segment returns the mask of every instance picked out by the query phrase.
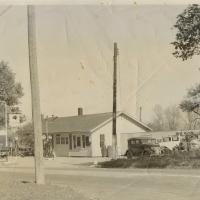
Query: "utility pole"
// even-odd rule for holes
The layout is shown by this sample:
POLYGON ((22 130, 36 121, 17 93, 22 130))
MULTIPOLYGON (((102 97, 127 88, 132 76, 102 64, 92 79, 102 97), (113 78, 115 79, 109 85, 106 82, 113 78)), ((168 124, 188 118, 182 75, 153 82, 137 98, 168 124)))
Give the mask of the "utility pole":
POLYGON ((116 159, 117 155, 117 135, 116 131, 117 133, 116 127, 117 123, 116 125, 117 115, 117 61, 118 51, 117 44, 115 41, 114 46, 114 53, 113 60, 114 64, 113 77, 113 121, 112 126, 113 124, 112 129, 112 158, 115 159, 116 159))
POLYGON ((41 118, 40 106, 39 85, 38 75, 37 64, 36 43, 35 16, 35 9, 33 5, 28 5, 27 7, 28 27, 28 40, 29 60, 30 75, 31 87, 32 107, 32 117, 34 128, 34 148, 35 168, 35 182, 38 184, 44 184, 45 182, 44 172, 43 153, 42 127, 41 118))
POLYGON ((142 107, 140 106, 139 121, 142 122, 142 107))

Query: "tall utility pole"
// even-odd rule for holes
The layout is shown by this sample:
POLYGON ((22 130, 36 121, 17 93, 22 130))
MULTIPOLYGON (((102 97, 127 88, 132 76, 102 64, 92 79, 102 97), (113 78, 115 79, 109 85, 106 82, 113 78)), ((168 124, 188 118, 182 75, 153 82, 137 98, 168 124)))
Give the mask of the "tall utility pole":
POLYGON ((116 159, 117 155, 117 134, 116 127, 117 123, 116 125, 117 111, 117 61, 118 51, 117 44, 115 41, 114 46, 114 53, 113 60, 114 64, 113 77, 113 121, 112 126, 113 124, 112 131, 112 158, 115 159, 116 159))
POLYGON ((32 116, 34 128, 34 148, 35 168, 35 182, 38 184, 44 184, 45 182, 44 174, 43 153, 42 127, 41 118, 40 106, 39 85, 38 75, 37 64, 36 43, 36 33, 35 26, 36 28, 35 19, 35 9, 33 5, 29 5, 28 7, 27 5, 28 28, 28 39, 29 59, 30 75, 31 87, 32 107, 32 116))

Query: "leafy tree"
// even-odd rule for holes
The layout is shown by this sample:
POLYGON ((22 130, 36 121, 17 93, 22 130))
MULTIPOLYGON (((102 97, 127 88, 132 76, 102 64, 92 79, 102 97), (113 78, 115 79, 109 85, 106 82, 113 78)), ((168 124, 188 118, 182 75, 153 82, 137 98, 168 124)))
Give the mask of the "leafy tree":
POLYGON ((199 112, 200 104, 200 84, 198 84, 193 87, 189 89, 186 96, 180 104, 180 108, 184 111, 189 112, 193 112, 200 116, 200 110, 199 112))
POLYGON ((15 75, 11 70, 7 63, 3 62, 0 62, 0 101, 4 101, 6 102, 8 106, 13 106, 18 104, 19 103, 19 99, 23 96, 23 92, 21 84, 15 81, 15 75))
POLYGON ((182 13, 177 16, 177 20, 175 25, 174 26, 177 30, 176 37, 176 41, 171 44, 173 44, 175 48, 175 53, 174 51, 173 55, 178 58, 182 58, 182 60, 188 60, 186 59, 191 58, 195 55, 199 55, 200 53, 200 5, 194 4, 189 6, 188 6, 182 13))
POLYGON ((0 61, 0 128, 4 127, 5 125, 5 106, 4 101, 10 108, 10 112, 12 112, 12 110, 20 110, 16 107, 11 107, 16 105, 19 103, 19 99, 23 96, 23 93, 21 84, 15 81, 15 75, 11 70, 8 65, 8 64, 2 61, 1 63, 0 61))
MULTIPOLYGON (((173 55, 178 58, 182 58, 183 61, 193 57, 195 55, 199 55, 200 53, 200 5, 196 4, 192 4, 194 5, 189 5, 182 13, 177 16, 177 20, 175 25, 174 26, 177 30, 176 37, 176 41, 172 43, 175 47, 175 51, 173 55)), ((181 102, 180 106, 183 111, 197 113, 195 114, 200 115, 199 107, 200 105, 200 84, 199 84, 189 89, 187 95, 183 101, 181 102)))

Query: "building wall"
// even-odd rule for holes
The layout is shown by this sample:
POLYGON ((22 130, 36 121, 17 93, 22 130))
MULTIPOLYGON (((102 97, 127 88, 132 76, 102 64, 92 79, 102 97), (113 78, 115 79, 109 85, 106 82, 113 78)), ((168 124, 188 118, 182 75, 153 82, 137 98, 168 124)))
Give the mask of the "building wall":
MULTIPOLYGON (((117 119, 117 138, 118 150, 118 154, 123 155, 126 151, 128 147, 127 139, 128 139, 134 136, 140 136, 144 133, 147 132, 141 128, 130 121, 124 117, 123 116, 119 116, 117 119)), ((92 143, 92 156, 102 156, 102 154, 100 146, 100 135, 103 134, 105 135, 105 146, 107 147, 112 145, 112 121, 109 122, 109 123, 95 131, 96 132, 92 133, 91 139, 92 143)))
POLYGON ((89 146, 85 145, 85 147, 83 147, 83 143, 82 136, 89 136, 89 132, 88 134, 84 133, 60 133, 58 134, 53 134, 53 143, 54 149, 56 156, 60 157, 75 156, 91 156, 91 145, 89 146), (59 143, 61 144, 57 144, 56 141, 56 135, 60 135, 61 139, 62 138, 67 138, 68 143, 67 141, 66 143, 66 139, 65 140, 65 144, 59 143), (77 138, 76 140, 76 144, 74 147, 74 141, 73 136, 77 137, 75 138, 79 137, 81 138, 80 141, 80 145, 82 146, 77 146, 77 138), (72 137, 72 149, 70 149, 70 134, 72 137))

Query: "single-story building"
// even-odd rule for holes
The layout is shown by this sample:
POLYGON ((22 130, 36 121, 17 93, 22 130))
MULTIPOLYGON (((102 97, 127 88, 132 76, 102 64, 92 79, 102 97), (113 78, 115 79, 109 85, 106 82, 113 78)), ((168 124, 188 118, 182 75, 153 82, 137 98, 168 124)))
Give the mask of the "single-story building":
MULTIPOLYGON (((108 149, 108 147, 112 145, 112 112, 108 113, 92 114, 83 115, 82 109, 79 108, 78 116, 64 117, 52 117, 44 120, 43 127, 43 135, 51 135, 53 148, 56 155, 61 157, 72 156, 90 156, 94 157, 103 155, 103 150, 108 149)), ((151 130, 148 126, 129 115, 123 112, 117 112, 117 146, 119 155, 124 155, 127 149, 128 145, 127 140, 132 137, 137 136, 136 132, 144 135, 151 130)))

